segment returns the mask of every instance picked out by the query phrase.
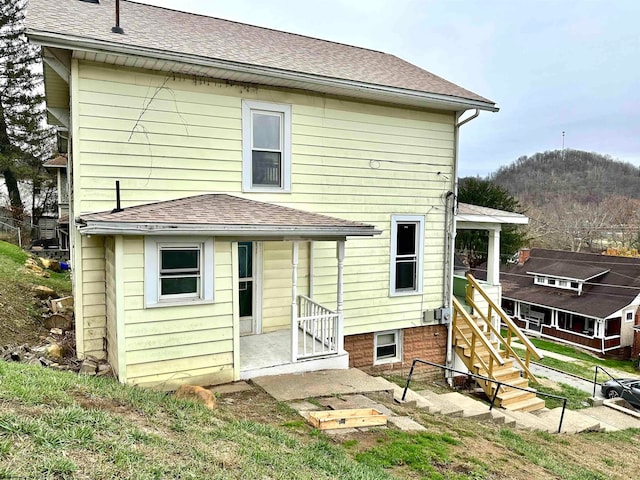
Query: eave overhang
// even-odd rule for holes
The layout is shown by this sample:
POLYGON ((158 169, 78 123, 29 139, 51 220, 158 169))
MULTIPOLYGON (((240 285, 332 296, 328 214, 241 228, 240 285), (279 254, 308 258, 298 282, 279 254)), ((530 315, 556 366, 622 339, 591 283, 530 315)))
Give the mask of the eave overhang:
POLYGON ((159 235, 166 236, 203 235, 221 237, 251 238, 280 239, 322 239, 326 240, 343 239, 347 237, 368 237, 381 234, 381 231, 370 227, 324 227, 245 225, 203 225, 199 224, 161 223, 105 222, 85 221, 77 217, 76 224, 80 233, 84 235, 159 235))
POLYGON ((465 98, 405 89, 304 73, 205 57, 144 47, 123 45, 118 43, 31 29, 27 29, 27 35, 32 42, 48 47, 72 50, 76 56, 86 53, 108 54, 111 63, 122 65, 117 57, 135 57, 167 61, 162 70, 180 73, 195 73, 192 68, 182 68, 192 66, 205 67, 197 69, 199 75, 225 79, 231 74, 245 83, 269 85, 276 87, 291 88, 365 99, 379 102, 408 105, 415 107, 454 111, 464 111, 470 109, 476 109, 493 112, 500 111, 494 103, 465 98))

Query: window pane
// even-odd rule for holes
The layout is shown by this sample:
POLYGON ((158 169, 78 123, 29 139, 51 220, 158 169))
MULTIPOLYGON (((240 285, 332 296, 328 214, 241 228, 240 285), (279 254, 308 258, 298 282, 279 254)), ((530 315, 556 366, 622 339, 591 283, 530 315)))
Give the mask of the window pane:
POLYGON ((395 284, 396 290, 404 289, 415 290, 416 288, 416 261, 411 261, 409 262, 396 262, 396 280, 395 284))
POLYGON ((281 115, 257 113, 253 112, 253 148, 258 149, 263 149, 280 150, 281 148, 280 144, 281 138, 280 131, 281 119, 281 115))
POLYGON ((195 249, 191 250, 179 250, 161 249, 161 270, 172 269, 199 269, 199 250, 195 249))
POLYGON ((395 334, 393 333, 390 333, 386 334, 379 334, 377 337, 377 345, 386 345, 395 343, 395 334))
POLYGON ((281 154, 277 152, 272 152, 252 151, 252 157, 253 161, 252 168, 252 184, 256 185, 281 186, 281 154))
POLYGON ((198 283, 199 279, 196 277, 170 277, 170 278, 161 278, 161 295, 170 295, 190 293, 198 293, 198 283))
POLYGON ((392 345, 385 346, 379 347, 377 349, 377 359, 391 358, 396 357, 396 345, 394 344, 392 345))
POLYGON ((252 277, 252 242, 240 242, 238 245, 239 267, 239 279, 250 277, 252 277))
POLYGON ((416 254, 416 224, 411 223, 403 224, 401 223, 397 225, 397 255, 416 254))
POLYGON ((241 282, 244 283, 246 288, 240 289, 239 294, 239 317, 248 317, 252 316, 252 309, 253 301, 252 297, 253 293, 253 282, 241 282))

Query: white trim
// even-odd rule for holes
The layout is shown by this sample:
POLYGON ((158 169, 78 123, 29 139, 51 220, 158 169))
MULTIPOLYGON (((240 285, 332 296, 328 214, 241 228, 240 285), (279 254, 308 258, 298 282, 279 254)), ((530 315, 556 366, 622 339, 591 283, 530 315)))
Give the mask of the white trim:
POLYGON ((373 365, 379 365, 400 362, 402 358, 402 351, 401 330, 385 330, 387 331, 374 332, 374 336, 373 365), (378 337, 381 335, 387 335, 392 333, 394 336, 394 341, 396 349, 396 353, 394 357, 388 357, 380 359, 379 360, 377 351, 378 347, 378 337))
POLYGON ((423 293, 424 259, 425 215, 391 215, 390 244, 390 263, 389 296, 419 295, 423 293), (397 229, 398 225, 403 223, 413 223, 417 225, 416 231, 417 239, 416 246, 417 250, 416 255, 416 288, 412 290, 401 290, 397 291, 395 283, 396 279, 396 262, 397 240, 397 229))
POLYGON ((255 334, 262 334, 262 313, 263 291, 263 242, 259 241, 253 241, 254 249, 253 265, 254 269, 254 303, 253 307, 254 329, 255 334))
POLYGON ((145 308, 213 303, 214 299, 214 241, 212 237, 201 238, 187 237, 179 238, 145 237, 144 252, 144 276, 145 308), (158 256, 160 248, 165 246, 184 247, 196 247, 200 249, 200 269, 201 281, 199 295, 195 297, 173 297, 169 299, 160 299, 159 290, 159 263, 158 256))
POLYGON ((238 381, 241 377, 240 352, 240 331, 239 308, 239 265, 238 242, 231 242, 231 247, 232 299, 232 313, 233 335, 233 371, 234 381, 238 381))
POLYGON ((242 100, 242 156, 243 160, 242 171, 242 184, 243 192, 281 192, 290 193, 291 187, 291 105, 264 102, 248 100, 242 100), (262 186, 254 187, 252 183, 252 152, 253 148, 252 135, 252 113, 259 110, 269 113, 277 113, 282 115, 281 148, 281 185, 276 187, 262 186))

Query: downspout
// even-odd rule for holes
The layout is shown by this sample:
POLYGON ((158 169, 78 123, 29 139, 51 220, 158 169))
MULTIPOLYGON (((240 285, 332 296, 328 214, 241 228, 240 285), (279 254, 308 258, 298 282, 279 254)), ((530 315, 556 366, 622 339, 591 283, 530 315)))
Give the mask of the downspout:
MULTIPOLYGON (((458 186, 459 140, 459 128, 463 125, 478 117, 480 113, 480 109, 475 109, 474 114, 462 121, 459 120, 464 111, 455 112, 454 137, 454 157, 452 187, 452 191, 448 192, 445 201, 445 271, 444 273, 445 283, 443 303, 446 309, 452 309, 453 281, 453 274, 455 243, 456 225, 456 218, 458 186)), ((453 368, 454 359, 452 342, 453 338, 452 324, 453 312, 449 310, 451 312, 447 332, 446 366, 453 368)), ((450 384, 452 377, 452 372, 447 371, 446 376, 450 384)))

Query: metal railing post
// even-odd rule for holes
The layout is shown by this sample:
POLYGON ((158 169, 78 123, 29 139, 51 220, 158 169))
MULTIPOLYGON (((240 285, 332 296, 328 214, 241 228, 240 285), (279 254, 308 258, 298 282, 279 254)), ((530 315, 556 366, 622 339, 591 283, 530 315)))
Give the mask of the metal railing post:
POLYGON ((596 365, 595 370, 594 380, 593 391, 593 398, 595 398, 596 394, 598 369, 599 367, 600 366, 596 365))
POLYGON ((406 396, 409 386, 413 373, 415 365, 418 359, 414 359, 411 367, 403 393, 401 400, 405 401, 406 396))
POLYGON ((563 419, 565 412, 567 402, 567 398, 565 398, 564 397, 562 410, 559 422, 558 430, 557 433, 561 433, 562 423, 563 423, 563 419))

